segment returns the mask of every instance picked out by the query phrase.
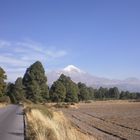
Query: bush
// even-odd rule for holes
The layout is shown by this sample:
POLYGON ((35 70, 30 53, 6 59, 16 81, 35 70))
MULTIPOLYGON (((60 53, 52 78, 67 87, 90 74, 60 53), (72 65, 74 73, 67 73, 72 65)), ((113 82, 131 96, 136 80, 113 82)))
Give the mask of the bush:
POLYGON ((72 101, 71 105, 75 105, 74 101, 73 103, 72 101))
POLYGON ((7 96, 2 96, 4 97, 0 97, 0 103, 11 103, 10 98, 7 96))
POLYGON ((70 104, 68 103, 58 103, 54 105, 54 107, 59 108, 69 108, 70 106, 70 104))
POLYGON ((86 103, 92 103, 92 101, 88 100, 86 101, 84 102, 86 103))

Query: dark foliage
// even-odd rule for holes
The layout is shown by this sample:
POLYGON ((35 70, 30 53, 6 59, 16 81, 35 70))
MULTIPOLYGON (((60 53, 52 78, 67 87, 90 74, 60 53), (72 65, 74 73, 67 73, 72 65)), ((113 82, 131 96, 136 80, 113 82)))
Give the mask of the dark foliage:
POLYGON ((23 78, 23 84, 25 87, 26 92, 25 93, 26 98, 34 102, 41 102, 45 101, 49 99, 49 93, 47 83, 47 77, 45 75, 45 71, 42 64, 40 64, 42 63, 38 61, 33 64, 27 69, 25 74, 23 78))

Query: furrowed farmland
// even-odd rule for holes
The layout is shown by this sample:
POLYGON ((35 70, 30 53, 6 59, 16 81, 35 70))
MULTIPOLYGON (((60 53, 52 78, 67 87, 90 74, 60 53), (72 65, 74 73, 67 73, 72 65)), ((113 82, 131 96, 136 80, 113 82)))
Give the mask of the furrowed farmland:
POLYGON ((119 101, 118 101, 95 101, 97 102, 90 103, 84 104, 86 103, 79 103, 75 108, 61 109, 66 116, 67 116, 74 126, 78 128, 81 132, 94 136, 96 139, 103 140, 140 140, 140 102, 119 101))

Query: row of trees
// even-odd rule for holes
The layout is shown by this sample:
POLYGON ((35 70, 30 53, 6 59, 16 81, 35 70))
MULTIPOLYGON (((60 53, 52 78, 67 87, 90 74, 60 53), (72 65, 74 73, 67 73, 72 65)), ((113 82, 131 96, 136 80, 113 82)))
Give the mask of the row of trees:
POLYGON ((125 93, 124 91, 120 92, 119 91, 117 87, 111 88, 110 89, 101 87, 98 89, 93 89, 92 87, 88 87, 83 83, 80 82, 77 84, 72 81, 70 77, 68 77, 63 74, 60 76, 58 80, 54 82, 50 89, 49 88, 47 84, 47 78, 45 74, 45 71, 41 62, 37 61, 28 68, 25 73, 22 80, 22 78, 17 78, 17 79, 14 84, 10 83, 7 84, 3 81, 5 81, 6 77, 4 70, 0 67, 0 98, 7 97, 9 97, 12 103, 17 103, 21 101, 29 100, 36 103, 39 102, 45 102, 49 101, 58 102, 75 102, 89 100, 95 100, 116 99, 135 99, 140 98, 140 93, 131 93, 127 91, 125 93))

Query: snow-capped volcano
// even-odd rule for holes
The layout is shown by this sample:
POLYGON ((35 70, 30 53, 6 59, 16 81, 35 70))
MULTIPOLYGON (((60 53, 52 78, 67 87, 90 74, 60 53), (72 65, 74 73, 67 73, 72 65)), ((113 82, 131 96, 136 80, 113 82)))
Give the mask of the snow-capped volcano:
POLYGON ((78 82, 82 81, 80 82, 84 81, 80 79, 83 78, 83 75, 86 74, 86 73, 75 66, 73 65, 69 65, 63 69, 60 69, 55 71, 51 71, 47 73, 48 81, 49 85, 50 85, 55 81, 58 79, 61 74, 65 74, 67 76, 71 77, 72 80, 76 82, 78 82))
POLYGON ((80 82, 82 82, 88 85, 89 86, 91 86, 95 88, 99 88, 100 86, 110 88, 108 87, 113 87, 115 86, 119 88, 121 90, 127 90, 136 92, 140 92, 140 80, 136 78, 129 78, 124 80, 120 80, 112 79, 114 80, 106 78, 105 78, 94 76, 93 75, 83 71, 83 70, 80 69, 73 65, 69 65, 63 69, 58 70, 49 72, 47 74, 48 80, 48 84, 51 85, 52 85, 52 83, 58 79, 61 74, 65 74, 67 76, 71 77, 72 80, 77 83, 80 82))
POLYGON ((83 71, 73 65, 69 65, 63 69, 64 72, 75 73, 85 73, 83 71))

